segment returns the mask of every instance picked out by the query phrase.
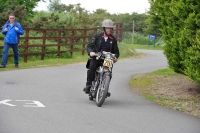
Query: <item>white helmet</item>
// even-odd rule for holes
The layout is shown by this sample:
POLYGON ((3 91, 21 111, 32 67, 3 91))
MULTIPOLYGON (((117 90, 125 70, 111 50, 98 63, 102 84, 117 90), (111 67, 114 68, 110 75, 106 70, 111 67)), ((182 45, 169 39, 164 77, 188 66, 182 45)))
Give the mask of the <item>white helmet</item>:
POLYGON ((104 20, 102 23, 102 27, 113 28, 114 28, 114 22, 112 20, 108 19, 104 20))

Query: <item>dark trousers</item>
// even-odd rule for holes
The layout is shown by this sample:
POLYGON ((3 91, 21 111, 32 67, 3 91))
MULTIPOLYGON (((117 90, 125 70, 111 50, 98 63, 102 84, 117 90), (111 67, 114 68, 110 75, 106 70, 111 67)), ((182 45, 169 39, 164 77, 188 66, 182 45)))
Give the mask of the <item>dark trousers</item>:
POLYGON ((95 77, 95 73, 96 69, 100 66, 100 62, 94 58, 89 59, 90 61, 87 73, 87 78, 86 87, 88 85, 92 85, 92 81, 93 81, 95 77))

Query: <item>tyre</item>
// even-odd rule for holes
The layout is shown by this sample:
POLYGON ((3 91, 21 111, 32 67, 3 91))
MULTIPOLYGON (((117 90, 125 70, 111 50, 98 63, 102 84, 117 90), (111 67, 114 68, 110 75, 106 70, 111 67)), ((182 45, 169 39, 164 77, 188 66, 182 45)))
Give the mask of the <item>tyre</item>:
POLYGON ((104 102, 108 92, 110 82, 110 78, 109 74, 104 73, 102 81, 99 85, 97 92, 96 99, 96 104, 98 107, 102 107, 101 106, 104 102))
POLYGON ((89 99, 89 100, 93 101, 93 100, 96 96, 96 91, 95 87, 96 89, 98 84, 96 75, 95 74, 95 79, 92 83, 92 87, 90 88, 89 99))

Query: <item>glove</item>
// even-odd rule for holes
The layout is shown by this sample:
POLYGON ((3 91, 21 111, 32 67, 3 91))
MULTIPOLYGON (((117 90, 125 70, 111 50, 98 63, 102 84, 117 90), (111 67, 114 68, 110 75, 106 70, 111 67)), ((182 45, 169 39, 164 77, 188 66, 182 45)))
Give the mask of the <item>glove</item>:
POLYGON ((115 63, 116 63, 118 59, 115 57, 113 61, 115 63))

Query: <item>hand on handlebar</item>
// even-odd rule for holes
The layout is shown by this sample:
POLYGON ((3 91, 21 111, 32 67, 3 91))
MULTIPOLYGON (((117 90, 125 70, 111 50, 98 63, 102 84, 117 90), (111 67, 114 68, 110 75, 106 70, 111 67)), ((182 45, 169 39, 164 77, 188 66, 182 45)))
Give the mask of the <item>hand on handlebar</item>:
POLYGON ((118 59, 115 57, 113 61, 115 63, 116 63, 118 59))
POLYGON ((90 56, 92 57, 96 55, 95 52, 90 52, 90 56))

